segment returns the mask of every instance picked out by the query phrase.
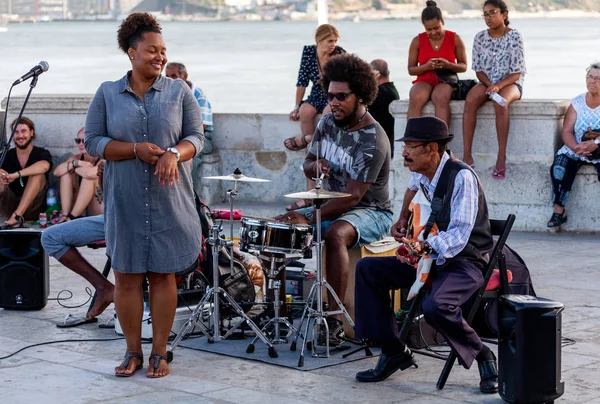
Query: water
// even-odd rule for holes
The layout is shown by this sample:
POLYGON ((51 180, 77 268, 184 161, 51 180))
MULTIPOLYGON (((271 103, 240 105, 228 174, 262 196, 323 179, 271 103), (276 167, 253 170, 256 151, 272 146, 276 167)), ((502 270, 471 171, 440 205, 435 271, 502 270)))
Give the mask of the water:
MULTIPOLYGON (((170 61, 181 61, 187 65, 191 80, 197 82, 206 92, 216 112, 281 113, 289 112, 294 104, 295 84, 303 45, 313 43, 316 22, 202 22, 194 23, 166 22, 162 24, 170 61)), ((8 32, 0 33, 0 100, 5 97, 12 82, 41 60, 47 60, 51 69, 41 76, 35 93, 88 93, 93 94, 102 81, 119 79, 129 68, 128 58, 117 48, 116 39, 117 22, 65 22, 61 23, 10 24, 8 32)), ((510 24, 524 35, 528 73, 524 87, 524 98, 571 98, 585 90, 585 67, 600 58, 597 49, 600 27, 597 19, 519 19, 510 24)), ((407 98, 412 79, 406 72, 408 48, 412 38, 423 30, 420 21, 387 21, 335 22, 342 36, 339 45, 367 60, 382 58, 388 61, 392 77, 402 98, 407 98)), ((459 33, 465 42, 470 60, 473 35, 486 27, 481 19, 469 20, 448 20, 446 27, 459 33)), ((27 83, 14 88, 13 94, 25 94, 28 88, 27 83)), ((461 78, 474 78, 474 72, 469 71, 461 78)))

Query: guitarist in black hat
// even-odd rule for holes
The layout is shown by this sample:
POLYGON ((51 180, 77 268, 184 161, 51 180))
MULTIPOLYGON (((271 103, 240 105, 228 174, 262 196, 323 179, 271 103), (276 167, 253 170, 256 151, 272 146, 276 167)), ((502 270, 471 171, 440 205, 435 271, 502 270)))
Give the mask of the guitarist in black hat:
MULTIPOLYGON (((498 389, 496 358, 462 316, 461 306, 483 285, 486 260, 480 252, 492 249, 492 236, 485 197, 476 174, 463 162, 453 159, 447 151, 447 143, 453 139, 444 121, 434 117, 419 117, 408 120, 404 137, 398 140, 404 142, 402 153, 405 166, 413 173, 406 192, 399 220, 391 228, 392 235, 399 241, 405 241, 409 213, 408 206, 419 188, 431 202, 437 187, 441 187, 443 198, 435 219, 439 233, 415 245, 416 251, 427 253, 434 261, 429 277, 432 286, 423 300, 422 307, 425 320, 440 332, 457 354, 460 364, 469 369, 475 359, 478 363, 481 378, 480 389, 483 393, 496 393, 498 389)), ((365 258, 359 261, 356 268, 355 308, 356 312, 356 336, 381 343, 382 353, 375 368, 357 373, 356 379, 363 382, 377 382, 385 379, 398 370, 403 370, 415 364, 413 353, 398 340, 398 331, 393 311, 390 307, 390 290, 411 287, 416 277, 416 270, 405 257, 397 253, 397 257, 365 258)))

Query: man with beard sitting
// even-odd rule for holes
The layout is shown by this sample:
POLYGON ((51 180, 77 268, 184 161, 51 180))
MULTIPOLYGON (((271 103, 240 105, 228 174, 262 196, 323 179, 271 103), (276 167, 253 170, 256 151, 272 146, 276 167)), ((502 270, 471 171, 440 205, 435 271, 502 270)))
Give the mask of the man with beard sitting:
POLYGON ((4 223, 3 228, 9 228, 22 227, 25 220, 38 220, 38 214, 46 210, 46 192, 48 188, 48 173, 52 166, 52 156, 48 150, 34 146, 32 142, 36 136, 34 123, 28 117, 22 117, 18 120, 12 121, 11 130, 15 128, 14 141, 16 147, 9 150, 0 170, 0 216, 9 217, 4 223))
MULTIPOLYGON (((349 258, 348 249, 378 240, 387 234, 392 222, 388 186, 390 163, 390 144, 385 131, 366 109, 373 102, 377 93, 377 82, 369 64, 356 56, 349 54, 342 54, 331 58, 324 67, 321 84, 326 91, 328 102, 332 112, 323 116, 318 124, 307 156, 303 165, 305 176, 310 179, 317 177, 317 173, 326 175, 323 188, 329 191, 349 193, 350 197, 327 200, 321 207, 322 229, 326 246, 326 256, 327 280, 343 302, 349 275, 349 258)), ((314 207, 307 207, 281 215, 277 219, 291 223, 315 225, 314 207)), ((341 317, 327 317, 331 346, 341 345, 343 334, 341 317)), ((337 302, 329 295, 329 310, 338 310, 337 302)))

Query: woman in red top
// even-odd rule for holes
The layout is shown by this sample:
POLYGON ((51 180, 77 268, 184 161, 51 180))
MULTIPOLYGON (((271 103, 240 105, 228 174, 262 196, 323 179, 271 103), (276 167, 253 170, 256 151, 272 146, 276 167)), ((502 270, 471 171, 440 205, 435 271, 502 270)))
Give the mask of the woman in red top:
POLYGON ((436 74, 436 70, 443 70, 447 73, 458 73, 465 72, 467 68, 467 59, 465 46, 462 40, 456 33, 444 29, 444 22, 441 11, 434 0, 426 1, 427 6, 422 13, 421 18, 425 31, 413 39, 409 48, 408 67, 409 74, 417 77, 409 93, 409 103, 408 118, 421 116, 422 109, 425 105, 431 99, 435 107, 435 116, 443 120, 449 125, 450 119, 449 103, 454 88, 450 85, 442 82, 436 74))

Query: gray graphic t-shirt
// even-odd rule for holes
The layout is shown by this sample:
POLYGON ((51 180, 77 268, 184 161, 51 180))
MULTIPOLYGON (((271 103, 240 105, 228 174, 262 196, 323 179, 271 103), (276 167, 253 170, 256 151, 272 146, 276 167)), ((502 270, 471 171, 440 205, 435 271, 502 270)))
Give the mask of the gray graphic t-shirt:
POLYGON ((378 122, 356 130, 348 131, 335 125, 332 114, 327 114, 322 117, 317 126, 309 151, 317 157, 317 146, 319 150, 318 158, 327 160, 330 168, 330 176, 324 180, 326 190, 337 192, 346 192, 349 179, 372 184, 356 207, 391 211, 388 186, 390 163, 390 144, 385 132, 378 122))

